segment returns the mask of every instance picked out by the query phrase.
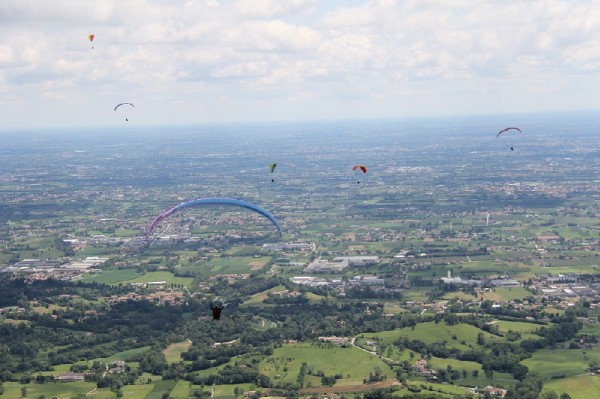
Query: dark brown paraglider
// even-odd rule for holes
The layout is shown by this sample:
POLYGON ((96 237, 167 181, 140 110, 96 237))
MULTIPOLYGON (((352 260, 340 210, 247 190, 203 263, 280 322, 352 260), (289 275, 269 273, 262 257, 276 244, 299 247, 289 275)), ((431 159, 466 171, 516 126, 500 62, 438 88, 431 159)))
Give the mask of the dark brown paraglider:
POLYGON ((522 131, 520 128, 516 127, 508 127, 504 129, 503 129, 497 133, 497 137, 498 137, 503 133, 509 130, 519 130, 517 131, 522 132, 522 131))
MULTIPOLYGON (((520 132, 522 132, 522 130, 520 128, 516 127, 508 127, 499 131, 496 136, 498 138, 504 133, 510 130, 516 130, 520 132)), ((510 147, 511 151, 514 151, 514 147, 512 144, 510 147)))
POLYGON ((212 310, 213 320, 220 320, 220 318, 221 312, 224 307, 224 305, 213 305, 211 302, 210 306, 211 312, 212 310))

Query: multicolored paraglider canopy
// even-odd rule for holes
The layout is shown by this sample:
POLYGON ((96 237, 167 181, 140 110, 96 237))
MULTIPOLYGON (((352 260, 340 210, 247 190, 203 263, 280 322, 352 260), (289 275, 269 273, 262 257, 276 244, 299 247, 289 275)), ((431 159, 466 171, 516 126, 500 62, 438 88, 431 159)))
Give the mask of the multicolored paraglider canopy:
POLYGON ((253 211, 269 219, 276 228, 280 237, 282 234, 282 230, 278 221, 271 213, 260 207, 249 202, 241 200, 228 198, 204 198, 202 199, 196 199, 184 202, 166 209, 159 213, 150 223, 146 229, 145 234, 146 240, 151 235, 153 230, 160 222, 174 213, 186 208, 194 206, 219 205, 233 206, 245 208, 253 211))

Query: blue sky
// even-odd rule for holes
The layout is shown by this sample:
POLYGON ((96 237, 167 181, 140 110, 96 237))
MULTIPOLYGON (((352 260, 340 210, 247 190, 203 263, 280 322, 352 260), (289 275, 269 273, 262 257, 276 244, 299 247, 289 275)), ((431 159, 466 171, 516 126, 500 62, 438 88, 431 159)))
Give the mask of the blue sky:
POLYGON ((180 1, 174 0, 1 0, 0 11, 0 128, 123 125, 125 116, 132 125, 371 118, 600 109, 600 1, 381 0, 377 1, 255 0, 232 1, 206 0, 180 1), (112 111, 115 104, 128 101, 136 105, 126 116, 112 111), (94 33, 93 51, 87 36, 94 33))

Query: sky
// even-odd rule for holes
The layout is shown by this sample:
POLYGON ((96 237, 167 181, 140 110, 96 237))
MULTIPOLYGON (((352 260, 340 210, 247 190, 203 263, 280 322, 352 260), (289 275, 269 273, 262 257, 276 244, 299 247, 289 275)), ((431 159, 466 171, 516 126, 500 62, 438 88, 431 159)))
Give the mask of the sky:
POLYGON ((0 129, 30 127, 105 126, 271 121, 295 121, 540 112, 600 109, 600 0, 376 0, 372 1, 292 0, 0 0, 0 129), (120 102, 131 102, 136 106, 113 109, 120 102), (93 42, 88 41, 88 34, 95 34, 93 42))

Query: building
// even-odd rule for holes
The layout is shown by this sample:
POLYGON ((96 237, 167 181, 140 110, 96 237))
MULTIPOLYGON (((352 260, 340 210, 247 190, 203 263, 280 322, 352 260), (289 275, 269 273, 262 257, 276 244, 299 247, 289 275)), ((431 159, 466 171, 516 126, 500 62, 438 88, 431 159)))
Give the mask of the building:
POLYGON ((304 272, 309 273, 317 273, 330 274, 341 273, 349 264, 348 260, 338 261, 332 261, 317 259, 309 264, 304 270, 304 272))
POLYGON ((342 257, 337 257, 332 260, 335 262, 347 262, 351 266, 363 266, 375 264, 379 261, 379 256, 344 256, 342 257))

